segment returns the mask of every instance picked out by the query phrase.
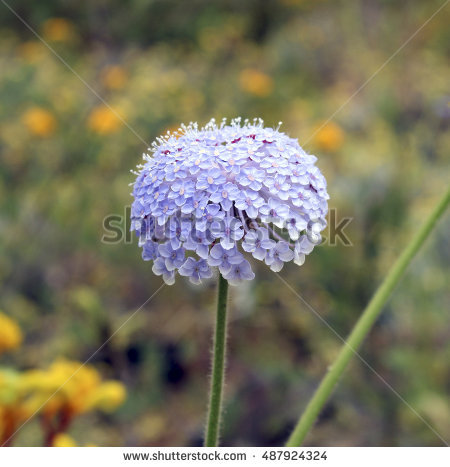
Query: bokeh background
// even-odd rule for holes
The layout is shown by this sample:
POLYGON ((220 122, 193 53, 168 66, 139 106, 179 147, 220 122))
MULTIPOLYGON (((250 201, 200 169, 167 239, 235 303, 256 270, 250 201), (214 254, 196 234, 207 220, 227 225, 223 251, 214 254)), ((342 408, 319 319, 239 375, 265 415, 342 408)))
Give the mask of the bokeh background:
MULTIPOLYGON (((442 5, 441 1, 221 0, 216 1, 102 0, 95 2, 6 0, 9 5, 59 55, 59 59, 1 2, 0 9, 0 320, 0 437, 5 441, 35 410, 44 405, 8 442, 17 446, 54 445, 142 446, 201 445, 205 416, 214 302, 214 283, 194 288, 181 279, 173 287, 164 287, 141 311, 134 313, 162 283, 141 259, 136 240, 102 243, 104 217, 114 213, 122 217, 118 225, 125 231, 134 168, 148 144, 159 134, 192 120, 204 123, 212 117, 263 117, 269 126, 283 122, 282 129, 319 157, 318 164, 329 182, 330 204, 340 218, 354 218, 345 231, 353 246, 321 244, 300 268, 289 264, 281 274, 342 337, 346 335, 396 256, 436 203, 448 183, 450 8, 445 7, 359 92, 327 123, 328 118, 442 5), (47 404, 47 397, 89 358, 89 363, 47 404)), ((228 375, 223 446, 281 446, 342 343, 265 265, 259 265, 255 282, 232 290, 228 375)), ((450 438, 450 369, 447 219, 441 223, 409 269, 361 350, 363 356, 445 440, 450 438)), ((359 361, 352 362, 308 438, 308 446, 442 446, 442 441, 376 376, 359 361)))

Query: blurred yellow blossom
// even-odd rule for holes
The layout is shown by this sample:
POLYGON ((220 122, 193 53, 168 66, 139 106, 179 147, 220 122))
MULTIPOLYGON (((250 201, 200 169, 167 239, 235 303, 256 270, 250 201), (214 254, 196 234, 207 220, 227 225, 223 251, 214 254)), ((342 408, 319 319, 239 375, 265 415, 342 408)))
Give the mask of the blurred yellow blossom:
POLYGON ((344 141, 344 134, 342 130, 336 123, 332 122, 327 122, 324 126, 320 127, 314 137, 314 141, 319 148, 328 151, 335 151, 339 149, 342 145, 344 141))
POLYGON ((103 69, 101 73, 101 80, 104 86, 109 89, 113 90, 122 89, 125 85, 128 80, 128 75, 126 71, 122 67, 118 65, 111 65, 113 66, 108 66, 103 69))
POLYGON ((0 353, 9 350, 15 349, 20 346, 23 338, 21 330, 17 323, 12 319, 0 311, 0 353))
POLYGON ((72 38, 74 34, 74 29, 73 24, 66 19, 62 18, 50 18, 44 22, 42 30, 43 36, 46 40, 63 42, 68 40, 72 38))
POLYGON ((98 372, 93 366, 84 365, 80 362, 64 360, 57 360, 46 370, 30 370, 23 379, 24 386, 35 391, 34 397, 29 400, 33 407, 45 404, 42 410, 47 417, 63 412, 71 416, 95 409, 110 411, 115 409, 124 401, 126 394, 125 387, 119 381, 110 381, 102 382, 98 372))
POLYGON ((65 433, 59 433, 54 437, 53 442, 53 447, 76 447, 77 445, 74 439, 70 436, 65 433))
POLYGON ((93 131, 101 135, 113 133, 117 131, 120 127, 122 122, 118 116, 113 110, 106 106, 99 106, 94 108, 89 116, 88 121, 88 127, 93 131))
MULTIPOLYGON (((65 433, 74 417, 85 412, 98 409, 109 412, 117 408, 125 400, 126 390, 122 383, 112 380, 102 381, 99 373, 94 367, 75 361, 57 360, 46 370, 30 370, 22 372, 0 368, 0 444, 9 444, 18 426, 31 415, 37 412, 41 413, 41 422, 44 432, 44 443, 48 446, 75 446, 75 442, 65 433)), ((0 322, 0 332, 4 329, 3 322, 0 322)))
POLYGON ((86 400, 86 408, 97 408, 109 412, 113 411, 124 402, 126 395, 126 391, 124 385, 117 381, 107 381, 99 386, 97 390, 92 393, 91 397, 86 400))
POLYGON ((25 112, 22 117, 22 121, 28 129, 30 133, 36 136, 43 137, 47 137, 51 136, 54 132, 56 128, 56 120, 54 116, 48 110, 38 107, 32 107, 25 112))
POLYGON ((271 94, 273 90, 274 85, 273 80, 270 76, 256 69, 252 69, 248 68, 241 71, 239 78, 241 89, 246 92, 254 95, 260 97, 265 97, 271 94))

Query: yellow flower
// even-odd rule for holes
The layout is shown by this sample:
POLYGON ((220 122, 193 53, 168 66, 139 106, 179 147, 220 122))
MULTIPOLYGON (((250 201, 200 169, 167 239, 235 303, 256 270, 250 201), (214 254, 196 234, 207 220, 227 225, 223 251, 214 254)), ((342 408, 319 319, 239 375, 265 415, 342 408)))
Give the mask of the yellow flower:
POLYGON ((53 447, 76 447, 76 443, 74 439, 70 436, 64 433, 60 433, 55 436, 55 437, 53 441, 53 447))
POLYGON ((269 95, 273 90, 274 83, 272 78, 266 74, 256 69, 244 69, 240 74, 239 78, 241 89, 246 92, 253 95, 260 97, 265 97, 269 95))
POLYGON ((88 119, 88 127, 93 131, 101 135, 113 133, 117 131, 120 127, 122 123, 119 117, 113 110, 106 106, 100 106, 93 109, 88 119))
POLYGON ((32 107, 25 112, 22 117, 22 121, 26 126, 31 134, 41 137, 47 137, 51 136, 54 132, 56 127, 56 120, 52 114, 47 110, 42 108, 36 107, 32 107))
POLYGON ((57 360, 46 370, 32 370, 22 377, 22 385, 36 395, 28 401, 30 408, 44 404, 43 412, 49 417, 62 411, 71 416, 98 408, 104 410, 113 410, 119 406, 125 398, 126 392, 124 387, 120 382, 114 381, 102 382, 99 373, 94 367, 74 361, 57 360))
POLYGON ((110 413, 113 411, 124 402, 126 395, 126 391, 124 385, 117 381, 109 381, 100 385, 92 395, 86 404, 86 407, 92 409, 98 408, 110 413))
POLYGON ((344 141, 344 134, 341 128, 336 124, 332 122, 328 122, 321 128, 319 128, 318 132, 315 134, 314 139, 317 146, 321 149, 332 152, 338 150, 342 145, 344 141))
MULTIPOLYGON (((60 359, 51 364, 47 370, 31 370, 20 373, 9 369, 0 369, 0 441, 7 439, 13 434, 17 426, 36 412, 40 412, 43 420, 51 425, 63 418, 69 424, 75 416, 93 410, 113 411, 125 400, 126 392, 124 385, 117 381, 110 380, 102 381, 99 373, 92 365, 85 365, 80 362, 60 359)), ((52 444, 58 447, 76 446, 76 442, 66 434, 59 433, 52 444)), ((0 332, 5 329, 4 322, 0 321, 0 332)), ((2 320, 4 315, 0 314, 2 320)))
POLYGON ((20 328, 16 322, 12 319, 6 315, 0 312, 0 353, 5 351, 15 349, 19 347, 23 339, 22 333, 20 328))
POLYGON ((128 75, 124 69, 117 65, 105 67, 101 74, 101 80, 104 86, 109 89, 115 90, 123 88, 126 83, 128 79, 128 75))
POLYGON ((74 28, 72 24, 67 20, 63 18, 50 18, 44 22, 43 27, 43 37, 50 41, 55 41, 64 42, 72 38, 74 34, 74 28))

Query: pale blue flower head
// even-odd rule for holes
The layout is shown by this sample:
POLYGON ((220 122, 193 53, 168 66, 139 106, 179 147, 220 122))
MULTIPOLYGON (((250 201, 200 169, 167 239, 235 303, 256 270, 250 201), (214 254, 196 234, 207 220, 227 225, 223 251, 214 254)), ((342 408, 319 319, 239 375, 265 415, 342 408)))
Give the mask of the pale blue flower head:
POLYGON ((153 261, 153 273, 162 276, 166 283, 173 284, 177 273, 197 284, 211 277, 215 267, 232 285, 255 278, 251 264, 246 260, 252 257, 267 264, 273 271, 280 271, 287 261, 302 265, 306 257, 321 240, 321 231, 325 228, 329 197, 326 188, 326 180, 315 165, 316 157, 305 153, 296 140, 274 128, 264 128, 262 120, 244 121, 238 118, 228 124, 225 120, 218 126, 213 119, 202 129, 195 123, 184 125, 176 132, 157 139, 150 150, 152 155, 144 154, 144 164, 139 166, 133 192, 134 200, 131 211, 131 229, 138 235, 144 261, 153 261))

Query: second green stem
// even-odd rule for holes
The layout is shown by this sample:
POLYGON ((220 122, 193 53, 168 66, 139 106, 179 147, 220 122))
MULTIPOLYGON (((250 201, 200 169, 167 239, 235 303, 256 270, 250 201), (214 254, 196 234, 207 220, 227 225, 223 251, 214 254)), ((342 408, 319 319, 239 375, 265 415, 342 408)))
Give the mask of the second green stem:
POLYGON ((332 391, 342 374, 381 312, 391 293, 403 274, 408 265, 449 205, 450 195, 449 189, 442 198, 428 218, 403 251, 388 273, 384 280, 373 296, 366 308, 363 312, 342 348, 335 361, 322 381, 297 424, 286 445, 290 447, 300 446, 305 438, 328 399, 332 391))

